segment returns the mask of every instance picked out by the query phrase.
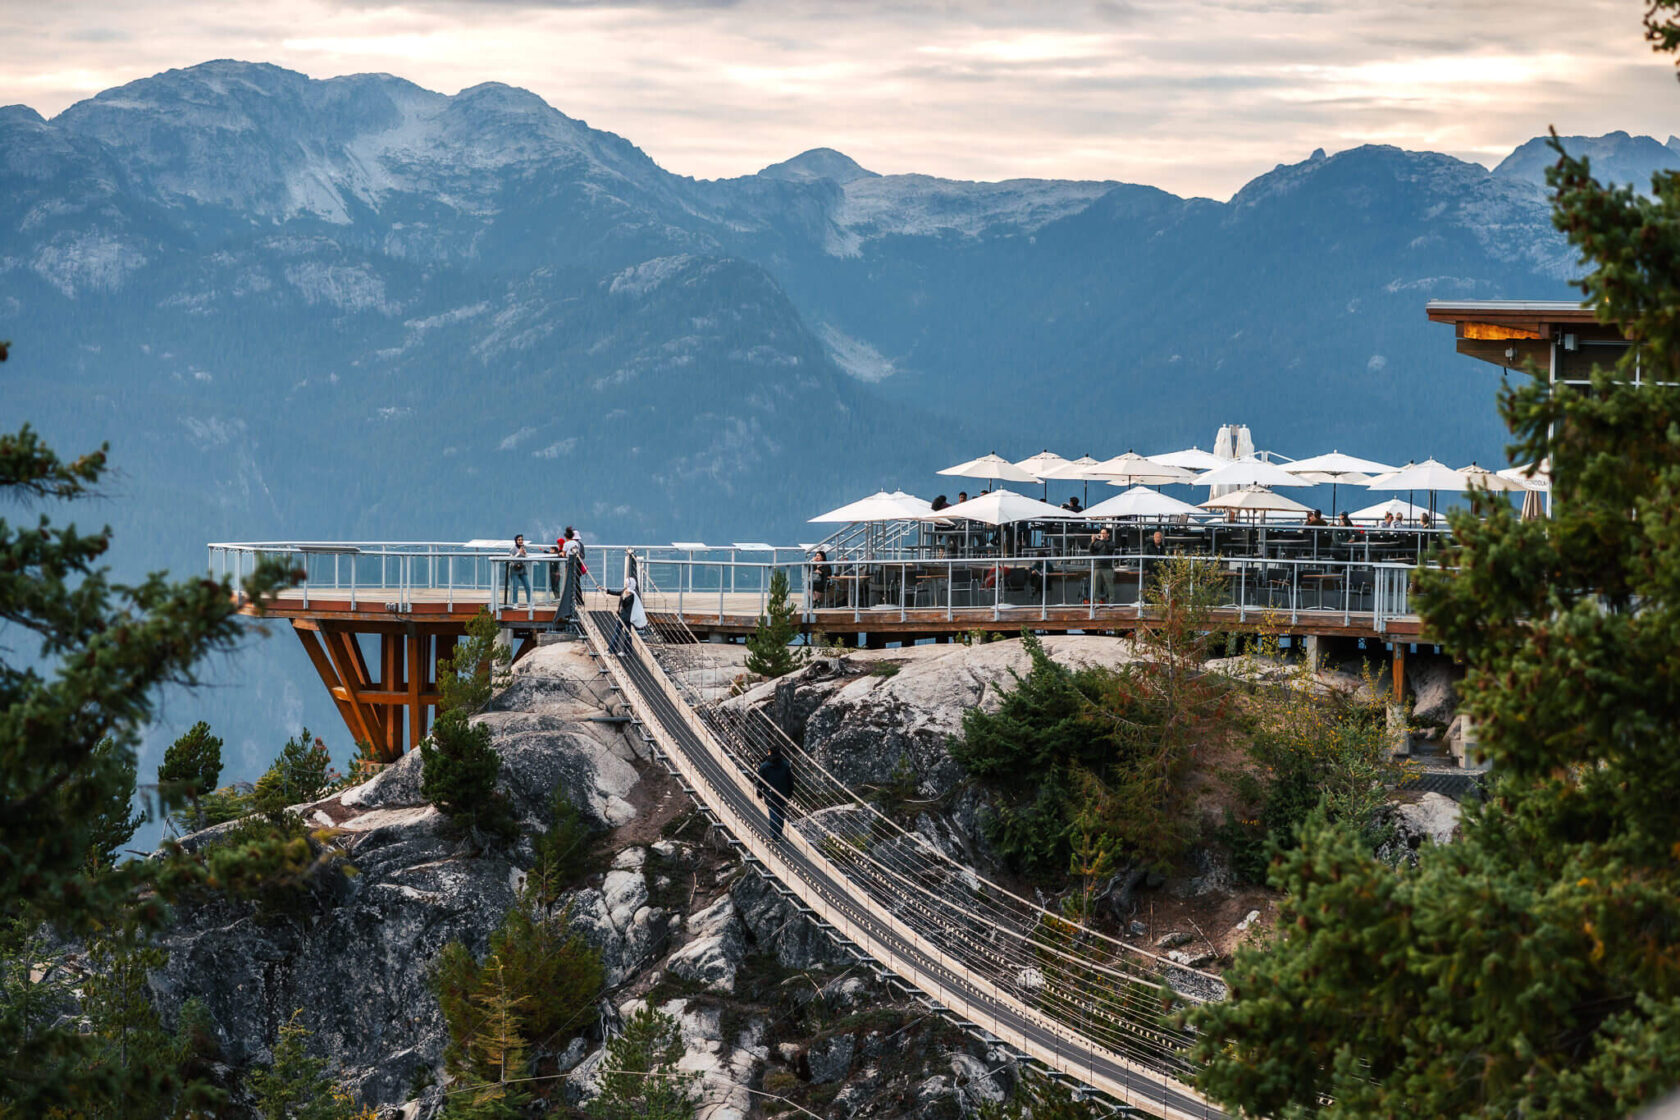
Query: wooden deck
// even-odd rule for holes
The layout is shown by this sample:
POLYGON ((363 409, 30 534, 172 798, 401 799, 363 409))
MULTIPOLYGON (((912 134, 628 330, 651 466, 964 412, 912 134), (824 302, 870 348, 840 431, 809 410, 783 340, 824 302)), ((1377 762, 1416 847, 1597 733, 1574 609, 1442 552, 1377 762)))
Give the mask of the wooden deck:
MULTIPOLYGON (((325 592, 285 591, 261 609, 242 601, 241 613, 289 622, 354 738, 387 761, 420 744, 437 703, 437 663, 448 657, 470 621, 491 602, 487 592, 376 588, 325 592)), ((948 641, 972 631, 1014 635, 1024 629, 1047 633, 1090 632, 1128 634, 1154 624, 1147 611, 1140 615, 1136 605, 1088 605, 986 604, 964 607, 838 607, 807 612, 802 619, 810 634, 874 648, 925 641, 948 641)), ((1373 614, 1361 612, 1248 608, 1214 610, 1208 622, 1215 629, 1236 632, 1269 632, 1281 636, 1363 640, 1378 650, 1391 643, 1396 698, 1401 693, 1406 645, 1426 640, 1416 618, 1390 618, 1380 632, 1373 614)), ((651 595, 645 603, 650 613, 677 616, 701 639, 731 641, 753 633, 762 605, 761 594, 756 591, 673 595, 651 595)), ((514 640, 516 659, 535 647, 538 633, 552 628, 556 606, 551 600, 530 606, 498 607, 498 621, 514 640)), ((587 607, 606 609, 612 601, 597 591, 586 596, 587 607)))
MULTIPOLYGON (((1023 628, 1051 632, 1085 631, 1126 632, 1152 625, 1147 610, 1141 616, 1135 604, 1089 605, 981 604, 972 606, 903 608, 893 603, 864 608, 839 607, 819 609, 802 615, 809 628, 841 639, 860 633, 899 641, 910 635, 929 637, 973 631, 1014 632, 1023 628)), ((284 592, 263 611, 266 617, 308 622, 356 622, 365 633, 402 632, 416 623, 462 627, 491 602, 486 593, 360 588, 353 599, 343 592, 305 594, 296 590, 284 592)), ((1266 630, 1293 636, 1315 635, 1415 642, 1421 640, 1417 618, 1390 618, 1381 632, 1369 612, 1310 607, 1292 613, 1285 607, 1214 610, 1210 621, 1220 629, 1244 632, 1266 630)), ((681 598, 674 595, 651 595, 645 600, 648 611, 678 615, 698 636, 743 636, 754 631, 762 605, 762 597, 756 592, 698 592, 681 598)), ((548 628, 553 621, 556 606, 550 602, 499 608, 497 620, 509 629, 548 628)), ((591 591, 587 603, 599 608, 603 597, 591 591)))

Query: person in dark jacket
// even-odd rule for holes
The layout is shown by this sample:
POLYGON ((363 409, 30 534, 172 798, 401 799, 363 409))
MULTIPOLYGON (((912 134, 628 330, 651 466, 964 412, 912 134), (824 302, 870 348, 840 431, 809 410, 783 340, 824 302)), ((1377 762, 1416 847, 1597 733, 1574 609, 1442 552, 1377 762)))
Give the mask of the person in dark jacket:
POLYGON ((618 605, 619 627, 615 632, 610 642, 608 651, 610 655, 619 655, 621 648, 625 652, 630 652, 634 646, 631 637, 633 630, 632 618, 638 593, 637 581, 634 576, 627 574, 624 586, 619 593, 618 605))
POLYGON ((767 805, 771 831, 778 840, 782 838, 787 799, 791 796, 794 786, 793 768, 785 757, 779 744, 772 744, 768 755, 758 768, 757 794, 767 805))

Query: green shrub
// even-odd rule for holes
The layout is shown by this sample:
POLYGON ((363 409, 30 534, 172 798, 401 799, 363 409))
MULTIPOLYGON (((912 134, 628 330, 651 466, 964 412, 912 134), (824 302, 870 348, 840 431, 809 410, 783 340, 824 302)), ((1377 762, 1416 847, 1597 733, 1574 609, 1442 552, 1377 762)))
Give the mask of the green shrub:
POLYGON ((691 1120, 699 1103, 692 1090, 700 1075, 677 1072, 677 1064, 685 1052, 676 1020, 646 1004, 625 1023, 623 1031, 608 1042, 606 1055, 600 1066, 601 1093, 585 1109, 592 1120, 691 1120))
POLYGON ((253 799, 255 810, 277 820, 289 806, 307 803, 318 799, 325 793, 328 784, 327 775, 330 765, 330 755, 323 740, 311 736, 306 726, 298 736, 288 740, 273 763, 257 782, 253 799))
POLYGON ((216 790, 222 767, 221 753, 222 739, 211 734, 208 722, 199 721, 168 748, 157 772, 160 800, 169 819, 183 832, 191 832, 206 827, 199 806, 200 799, 216 790))
POLYGON ((746 640, 749 653, 745 664, 746 672, 767 678, 775 678, 792 672, 804 665, 809 658, 809 648, 794 649, 791 644, 799 632, 797 613, 790 596, 790 585, 785 569, 777 568, 772 571, 765 614, 760 616, 754 631, 746 640))
POLYGON ((551 803, 552 824, 533 840, 536 858, 529 873, 529 880, 538 901, 545 905, 552 905, 563 891, 578 881, 584 874, 593 837, 593 830, 588 819, 566 796, 563 787, 557 784, 553 792, 551 803))
POLYGON ((1386 788, 1400 777, 1403 769, 1390 758, 1386 740, 1386 713, 1381 703, 1315 693, 1303 665, 1287 682, 1257 687, 1252 702, 1250 738, 1246 750, 1255 770, 1237 777, 1238 807, 1228 813, 1220 836, 1231 850, 1233 870, 1251 882, 1264 882, 1273 857, 1297 845, 1301 828, 1318 809, 1328 821, 1347 825, 1374 852, 1392 832, 1385 820, 1386 788))
POLYGON ((419 745, 422 755, 422 794, 447 816, 477 840, 485 834, 505 839, 513 836, 514 824, 505 797, 495 789, 501 760, 492 747, 489 728, 471 723, 469 717, 485 707, 499 681, 499 671, 508 661, 507 651, 498 644, 498 625, 487 611, 481 611, 467 626, 467 640, 457 647, 455 657, 439 663, 439 711, 430 736, 419 745))
POLYGON ((482 1078, 490 1076, 474 1056, 475 1042, 487 1028, 484 1003, 505 983, 515 1016, 515 1026, 519 1037, 545 1049, 555 1049, 585 1028, 605 978, 600 953, 577 934, 566 934, 566 915, 537 920, 523 904, 510 909, 491 938, 484 966, 458 941, 447 944, 433 963, 428 980, 447 1022, 450 1039, 445 1062, 458 1075, 482 1078), (488 968, 493 958, 500 971, 488 968))
POLYGON ((310 1033, 298 1020, 302 1013, 300 1008, 280 1029, 271 1064, 253 1071, 249 1079, 258 1115, 264 1120, 358 1120, 363 1114, 346 1094, 339 1090, 327 1073, 329 1063, 324 1059, 311 1057, 306 1050, 310 1033))

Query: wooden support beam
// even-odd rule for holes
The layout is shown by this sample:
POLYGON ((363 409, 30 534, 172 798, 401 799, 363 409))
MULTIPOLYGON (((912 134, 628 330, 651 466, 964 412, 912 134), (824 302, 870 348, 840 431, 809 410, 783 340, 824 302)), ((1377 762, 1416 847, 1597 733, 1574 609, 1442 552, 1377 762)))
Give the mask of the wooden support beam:
MULTIPOLYGON (((366 676, 365 661, 362 657, 354 634, 337 629, 323 631, 326 648, 347 698, 347 703, 355 718, 350 727, 359 744, 366 743, 373 751, 380 751, 384 736, 376 708, 361 701, 361 691, 372 685, 366 676)), ((394 759, 381 754, 381 761, 393 761, 394 759)))
MULTIPOLYGON (((384 633, 380 634, 381 690, 389 692, 402 692, 400 648, 401 636, 384 633)), ((404 709, 395 705, 384 705, 384 745, 386 756, 394 759, 402 754, 403 746, 402 731, 404 709)))
POLYGON ((406 648, 407 675, 408 737, 407 749, 416 750, 424 733, 425 707, 421 698, 421 692, 426 680, 426 636, 411 632, 403 638, 406 648))
POLYGON ((312 629, 294 625, 294 630, 322 681, 334 699, 342 718, 354 741, 361 738, 357 714, 337 671, 312 629))
POLYGON ((1392 679, 1392 697, 1394 702, 1398 704, 1404 701, 1404 683, 1406 656, 1406 643, 1399 641, 1393 642, 1392 679))
MULTIPOLYGON (((376 686, 360 691, 359 696, 361 702, 379 706, 406 705, 410 703, 411 695, 408 691, 386 691, 376 686)), ((419 699, 423 704, 434 706, 439 702, 440 696, 436 689, 428 687, 420 690, 419 699)), ((344 691, 340 685, 337 691, 344 691)))

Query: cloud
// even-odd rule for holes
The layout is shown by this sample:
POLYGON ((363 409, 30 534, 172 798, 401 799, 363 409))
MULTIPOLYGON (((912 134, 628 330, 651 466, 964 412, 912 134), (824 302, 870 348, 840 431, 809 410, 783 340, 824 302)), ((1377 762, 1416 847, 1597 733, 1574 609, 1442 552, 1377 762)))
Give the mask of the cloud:
POLYGON ((96 91, 173 67, 224 57, 271 61, 319 77, 366 71, 392 72, 447 94, 492 79, 530 89, 567 114, 627 137, 672 171, 708 178, 745 174, 814 146, 835 147, 875 170, 985 179, 1036 176, 1147 182, 1181 193, 1224 197, 1276 163, 1374 141, 1492 161, 1553 123, 1566 133, 1596 134, 1620 128, 1667 137, 1676 106, 1672 67, 1643 44, 1638 7, 1623 0, 1223 0, 1072 0, 1056 4, 983 0, 933 5, 907 0, 416 0, 395 8, 382 0, 229 0, 211 7, 180 0, 59 0, 55 4, 0 9, 0 33, 12 49, 0 82, 0 103, 22 101, 49 115, 96 91))

